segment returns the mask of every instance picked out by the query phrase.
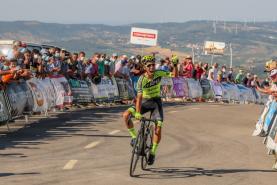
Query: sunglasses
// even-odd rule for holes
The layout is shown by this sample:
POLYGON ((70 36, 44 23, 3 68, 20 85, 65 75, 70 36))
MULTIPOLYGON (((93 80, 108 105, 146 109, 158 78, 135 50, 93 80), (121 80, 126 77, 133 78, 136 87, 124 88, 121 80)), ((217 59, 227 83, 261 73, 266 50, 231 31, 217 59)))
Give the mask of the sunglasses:
POLYGON ((152 67, 150 66, 155 67, 155 64, 149 64, 145 66, 148 68, 152 67))

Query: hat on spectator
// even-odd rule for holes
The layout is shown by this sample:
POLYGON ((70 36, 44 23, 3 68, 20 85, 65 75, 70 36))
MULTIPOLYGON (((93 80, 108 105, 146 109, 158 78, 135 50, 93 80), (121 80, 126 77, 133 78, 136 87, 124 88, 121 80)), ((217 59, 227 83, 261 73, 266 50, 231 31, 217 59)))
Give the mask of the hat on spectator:
POLYGON ((13 44, 13 46, 21 46, 22 42, 21 44, 21 41, 14 41, 13 44))
POLYGON ((192 59, 192 56, 191 55, 187 55, 186 54, 185 59, 192 59))
POLYGON ((276 75, 277 73, 277 69, 275 69, 270 72, 270 77, 272 77, 276 75))
POLYGON ((136 57, 135 56, 131 56, 130 59, 134 60, 136 57))
POLYGON ((119 55, 117 53, 113 53, 112 55, 113 57, 117 57, 119 55))

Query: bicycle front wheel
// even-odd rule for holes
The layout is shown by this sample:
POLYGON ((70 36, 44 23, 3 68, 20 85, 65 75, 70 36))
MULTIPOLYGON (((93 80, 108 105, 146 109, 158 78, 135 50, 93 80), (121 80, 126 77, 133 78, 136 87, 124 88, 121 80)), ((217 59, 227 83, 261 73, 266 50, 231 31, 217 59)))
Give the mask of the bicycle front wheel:
POLYGON ((137 164, 140 158, 141 152, 141 146, 140 148, 141 144, 140 143, 142 142, 142 138, 141 133, 139 133, 136 140, 132 150, 131 160, 130 167, 130 176, 133 177, 135 176, 134 173, 136 169, 137 164))
POLYGON ((153 139, 153 134, 154 130, 153 125, 149 125, 149 127, 145 128, 144 140, 142 149, 143 151, 143 155, 141 161, 141 168, 142 170, 146 170, 147 168, 147 164, 149 155, 152 147, 153 139))

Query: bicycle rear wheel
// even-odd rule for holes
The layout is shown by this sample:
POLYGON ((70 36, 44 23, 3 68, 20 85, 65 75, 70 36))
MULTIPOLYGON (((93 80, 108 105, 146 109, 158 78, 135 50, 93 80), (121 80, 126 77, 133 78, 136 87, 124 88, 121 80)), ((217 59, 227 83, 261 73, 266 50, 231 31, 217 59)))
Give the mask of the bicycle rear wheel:
POLYGON ((135 172, 138 161, 141 155, 141 143, 142 141, 141 130, 138 135, 132 150, 131 160, 130 167, 130 176, 133 177, 135 176, 134 173, 135 172))
POLYGON ((152 147, 153 141, 153 132, 154 130, 153 125, 150 124, 147 128, 145 128, 144 136, 143 149, 143 155, 141 161, 141 168, 142 170, 146 170, 147 168, 147 164, 149 155, 152 147))

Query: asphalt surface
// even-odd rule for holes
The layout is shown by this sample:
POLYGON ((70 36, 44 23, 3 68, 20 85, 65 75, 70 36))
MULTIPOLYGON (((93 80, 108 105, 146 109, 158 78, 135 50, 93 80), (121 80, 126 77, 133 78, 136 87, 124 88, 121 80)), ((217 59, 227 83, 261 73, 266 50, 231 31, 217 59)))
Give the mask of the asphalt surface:
POLYGON ((270 170, 274 159, 266 154, 265 147, 262 143, 262 138, 251 137, 254 126, 263 106, 256 105, 196 104, 172 104, 165 107, 165 122, 162 141, 158 149, 156 163, 147 171, 137 170, 138 177, 134 178, 129 177, 129 168, 131 147, 129 135, 123 124, 121 116, 124 107, 110 108, 96 108, 88 110, 82 110, 58 114, 51 114, 51 118, 31 118, 32 122, 24 126, 24 122, 17 121, 11 124, 11 132, 7 134, 6 127, 0 127, 0 184, 7 185, 36 185, 63 184, 68 185, 101 184, 105 185, 124 184, 148 185, 165 184, 223 185, 240 184, 246 185, 253 184, 277 184, 277 172, 270 170))

